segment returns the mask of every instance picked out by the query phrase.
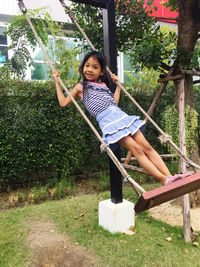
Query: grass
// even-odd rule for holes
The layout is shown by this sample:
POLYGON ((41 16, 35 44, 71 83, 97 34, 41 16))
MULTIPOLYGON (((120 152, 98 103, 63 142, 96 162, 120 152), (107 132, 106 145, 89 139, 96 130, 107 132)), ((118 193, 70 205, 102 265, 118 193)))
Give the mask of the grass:
MULTIPOLYGON (((148 217, 148 213, 144 212, 136 215, 135 235, 130 236, 123 234, 111 234, 98 225, 98 204, 101 200, 110 198, 110 192, 103 193, 83 195, 75 197, 70 197, 60 200, 48 201, 38 205, 29 206, 13 210, 9 210, 0 214, 0 266, 3 267, 11 266, 20 267, 26 266, 27 261, 30 253, 27 247, 26 240, 26 236, 30 226, 30 222, 39 220, 44 221, 50 221, 54 222, 60 232, 69 237, 72 243, 77 243, 93 252, 97 259, 96 266, 107 266, 112 267, 119 266, 143 266, 156 266, 169 267, 200 266, 199 260, 200 256, 200 248, 194 246, 190 243, 185 243, 183 236, 183 229, 180 227, 173 227, 161 222, 148 217), (173 242, 169 242, 165 239, 172 236, 173 242)), ((131 188, 124 188, 123 193, 124 198, 136 203, 137 198, 131 188)))

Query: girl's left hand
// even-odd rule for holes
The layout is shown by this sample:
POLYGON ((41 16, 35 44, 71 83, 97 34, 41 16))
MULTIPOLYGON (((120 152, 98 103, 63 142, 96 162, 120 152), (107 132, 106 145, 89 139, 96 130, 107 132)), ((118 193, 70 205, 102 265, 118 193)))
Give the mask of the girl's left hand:
POLYGON ((112 73, 111 76, 111 78, 114 83, 119 82, 120 82, 118 76, 112 73))

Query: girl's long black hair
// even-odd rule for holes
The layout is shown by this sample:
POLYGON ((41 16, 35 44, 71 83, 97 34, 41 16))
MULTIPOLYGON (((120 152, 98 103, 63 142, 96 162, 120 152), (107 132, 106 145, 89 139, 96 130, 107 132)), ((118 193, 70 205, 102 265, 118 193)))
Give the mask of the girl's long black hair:
POLYGON ((85 55, 83 60, 79 68, 79 75, 80 73, 79 81, 83 80, 83 90, 85 87, 85 85, 87 81, 83 73, 83 69, 85 64, 90 57, 93 57, 97 59, 101 67, 102 72, 104 73, 103 75, 99 77, 99 82, 103 82, 104 83, 109 87, 110 87, 112 81, 111 80, 110 75, 106 69, 107 65, 106 57, 100 52, 96 51, 90 51, 85 55))

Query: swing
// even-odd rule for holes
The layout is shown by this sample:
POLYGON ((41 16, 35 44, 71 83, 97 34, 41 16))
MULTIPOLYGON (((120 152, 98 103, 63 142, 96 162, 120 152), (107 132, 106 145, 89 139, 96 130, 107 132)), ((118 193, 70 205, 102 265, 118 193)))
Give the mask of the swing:
POLYGON ((144 192, 140 198, 139 199, 135 206, 135 210, 137 214, 138 213, 151 208, 158 205, 186 194, 195 190, 200 187, 200 172, 182 179, 167 185, 163 186, 160 187, 147 192, 144 192))
MULTIPOLYGON (((106 151, 117 167, 121 173, 124 178, 124 182, 130 182, 133 188, 139 197, 139 199, 135 206, 135 211, 138 213, 165 202, 178 197, 195 190, 200 188, 200 173, 193 175, 187 177, 187 178, 174 182, 171 184, 160 187, 147 192, 136 182, 130 177, 122 165, 111 150, 105 143, 99 134, 85 114, 80 107, 76 101, 72 96, 62 81, 59 76, 58 80, 60 84, 69 96, 74 104, 95 134, 101 143, 101 151, 106 151), (142 192, 142 196, 138 191, 142 192)), ((162 130, 140 106, 132 97, 120 83, 117 83, 123 91, 131 100, 146 117, 157 129, 164 137, 171 146, 172 146, 176 153, 180 155, 187 164, 188 166, 192 166, 195 168, 200 169, 200 166, 199 166, 188 159, 181 151, 172 141, 169 136, 162 131, 162 130)), ((32 23, 27 15, 27 10, 22 0, 17 0, 19 7, 24 15, 37 40, 40 47, 43 52, 50 67, 52 71, 55 70, 53 65, 46 52, 41 41, 34 28, 32 23)), ((62 5, 66 10, 71 19, 72 19, 85 38, 88 42, 92 49, 92 50, 96 50, 92 44, 78 23, 75 16, 71 11, 66 5, 63 0, 59 0, 62 5)), ((107 66, 108 71, 111 75, 111 72, 107 66)))

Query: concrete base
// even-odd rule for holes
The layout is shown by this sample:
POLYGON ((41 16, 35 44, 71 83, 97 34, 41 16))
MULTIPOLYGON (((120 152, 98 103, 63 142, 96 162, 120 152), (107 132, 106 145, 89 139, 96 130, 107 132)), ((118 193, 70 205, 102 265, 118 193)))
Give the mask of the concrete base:
POLYGON ((110 199, 99 202, 99 225, 101 226, 112 233, 123 232, 127 230, 132 226, 135 226, 135 217, 134 204, 131 202, 123 199, 122 203, 115 204, 114 204, 110 199))

